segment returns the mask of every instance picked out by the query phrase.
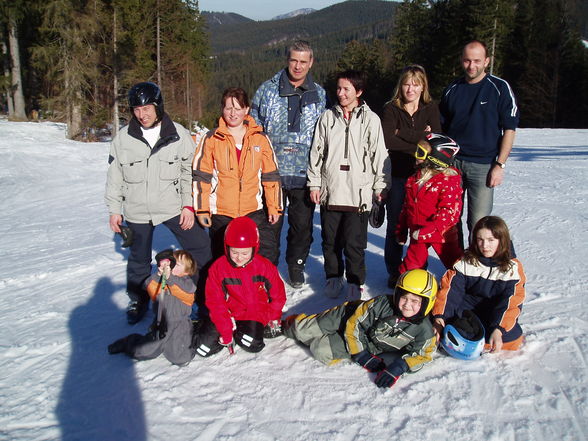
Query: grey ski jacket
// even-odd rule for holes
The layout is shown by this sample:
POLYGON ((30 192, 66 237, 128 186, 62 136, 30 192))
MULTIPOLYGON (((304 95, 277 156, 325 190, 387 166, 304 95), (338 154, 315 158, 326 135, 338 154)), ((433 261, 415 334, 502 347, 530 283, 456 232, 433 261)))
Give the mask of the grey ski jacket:
POLYGON ((152 223, 157 225, 180 214, 183 207, 192 205, 192 161, 196 147, 189 132, 182 126, 173 122, 166 113, 161 124, 160 138, 152 149, 142 135, 140 124, 133 118, 128 126, 123 128, 111 143, 105 197, 109 214, 123 214, 126 220, 135 223, 152 223))
POLYGON ((353 110, 349 120, 344 119, 342 107, 337 105, 323 113, 319 119, 310 153, 310 163, 308 171, 308 188, 321 191, 321 204, 332 210, 365 212, 371 210, 373 194, 378 194, 389 187, 390 178, 388 153, 386 149, 380 119, 366 104, 362 103, 353 110))

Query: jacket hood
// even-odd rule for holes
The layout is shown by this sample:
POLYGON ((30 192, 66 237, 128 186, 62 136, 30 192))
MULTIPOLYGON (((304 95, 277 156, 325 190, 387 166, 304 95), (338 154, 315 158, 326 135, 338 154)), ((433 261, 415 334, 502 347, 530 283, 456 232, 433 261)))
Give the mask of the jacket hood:
MULTIPOLYGON (((371 110, 365 101, 360 100, 359 105, 352 110, 352 117, 357 117, 355 118, 363 117, 371 110)), ((339 104, 335 104, 331 109, 338 115, 336 116, 343 118, 344 113, 342 108, 339 104)))

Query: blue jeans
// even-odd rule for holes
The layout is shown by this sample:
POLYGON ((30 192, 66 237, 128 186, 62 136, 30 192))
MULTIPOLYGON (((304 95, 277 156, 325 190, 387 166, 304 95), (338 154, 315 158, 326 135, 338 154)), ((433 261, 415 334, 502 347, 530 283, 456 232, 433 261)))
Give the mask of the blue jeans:
MULTIPOLYGON (((462 173, 462 187, 464 191, 464 197, 467 197, 467 225, 469 233, 468 236, 471 242, 471 234, 474 227, 478 220, 491 214, 493 205, 494 188, 488 187, 488 175, 493 164, 481 164, 455 159, 455 167, 462 173)), ((463 226, 461 220, 458 225, 460 233, 460 238, 463 242, 463 226)))
POLYGON ((386 203, 387 223, 385 245, 385 263, 389 275, 398 275, 398 268, 402 261, 403 253, 403 246, 397 243, 395 232, 401 210, 404 202, 405 194, 405 187, 407 178, 397 177, 391 177, 391 186, 387 196, 386 203))

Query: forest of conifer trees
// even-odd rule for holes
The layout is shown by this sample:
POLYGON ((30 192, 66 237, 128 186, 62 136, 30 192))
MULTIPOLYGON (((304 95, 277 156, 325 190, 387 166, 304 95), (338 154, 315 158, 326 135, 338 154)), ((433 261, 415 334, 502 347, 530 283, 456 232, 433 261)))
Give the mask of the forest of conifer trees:
POLYGON ((256 40, 247 47, 231 50, 230 40, 221 48, 212 49, 210 32, 195 0, 0 0, 3 74, 0 78, 0 111, 12 120, 43 119, 67 122, 70 139, 93 140, 100 129, 113 132, 130 117, 126 105, 126 90, 137 81, 153 81, 161 85, 165 99, 166 111, 176 120, 186 125, 198 119, 210 127, 218 116, 218 101, 224 87, 242 86, 250 93, 284 64, 287 44, 295 38, 307 38, 316 50, 315 77, 329 89, 335 72, 348 67, 368 71, 370 87, 365 96, 369 105, 377 112, 389 98, 399 72, 406 64, 419 63, 427 69, 433 96, 438 98, 444 86, 461 73, 458 60, 463 43, 474 38, 486 41, 492 56, 491 72, 508 80, 518 97, 522 127, 588 127, 588 49, 582 41, 582 32, 586 30, 588 9, 582 0, 405 0, 390 9, 390 3, 373 0, 355 0, 335 5, 307 16, 284 20, 277 27, 265 21, 239 25, 239 32, 234 33, 235 46, 254 31, 256 40), (380 6, 387 11, 384 17, 376 11, 380 6))

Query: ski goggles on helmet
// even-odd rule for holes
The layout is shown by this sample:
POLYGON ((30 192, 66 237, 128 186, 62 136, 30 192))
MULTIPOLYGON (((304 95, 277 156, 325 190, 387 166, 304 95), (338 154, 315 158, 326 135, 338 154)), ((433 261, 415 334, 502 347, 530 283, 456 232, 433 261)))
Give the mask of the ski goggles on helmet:
POLYGON ((419 144, 417 144, 417 149, 414 155, 416 159, 421 160, 426 160, 429 155, 429 151, 425 148, 419 144))

